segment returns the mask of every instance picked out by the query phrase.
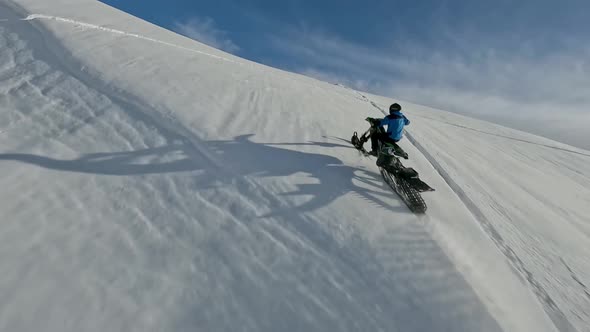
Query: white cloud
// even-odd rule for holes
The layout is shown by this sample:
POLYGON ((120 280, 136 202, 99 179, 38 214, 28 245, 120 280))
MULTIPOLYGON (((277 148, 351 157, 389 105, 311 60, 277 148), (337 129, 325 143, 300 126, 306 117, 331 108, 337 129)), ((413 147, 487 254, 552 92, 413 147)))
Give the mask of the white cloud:
POLYGON ((454 45, 447 50, 428 50, 406 43, 404 49, 379 50, 356 44, 305 27, 288 31, 285 35, 272 37, 271 42, 275 49, 296 58, 305 65, 294 69, 300 73, 334 82, 338 81, 355 88, 488 120, 562 141, 590 150, 590 45, 582 45, 562 51, 556 50, 552 55, 540 56, 531 53, 530 48, 503 50, 470 43, 456 36, 450 36, 454 45))
POLYGON ((215 48, 223 50, 230 53, 234 53, 240 50, 240 47, 233 42, 228 36, 227 32, 217 28, 214 20, 208 17, 201 18, 199 17, 193 17, 188 20, 183 22, 175 22, 173 26, 173 30, 181 34, 215 48))

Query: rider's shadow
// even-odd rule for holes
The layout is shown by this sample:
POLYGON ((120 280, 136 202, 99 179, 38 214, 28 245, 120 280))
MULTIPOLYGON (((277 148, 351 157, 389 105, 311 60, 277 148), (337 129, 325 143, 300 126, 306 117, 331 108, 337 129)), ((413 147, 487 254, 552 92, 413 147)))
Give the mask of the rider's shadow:
MULTIPOLYGON (((0 161, 17 161, 57 171, 110 176, 164 175, 173 173, 199 171, 195 176, 195 190, 199 190, 233 180, 237 177, 288 177, 302 172, 314 180, 303 183, 291 183, 295 190, 281 193, 282 196, 305 196, 310 198, 300 204, 289 208, 301 212, 312 211, 327 205, 347 193, 353 193, 376 206, 401 212, 406 210, 399 205, 392 204, 394 195, 385 185, 379 173, 346 165, 338 158, 325 154, 293 150, 288 147, 316 146, 328 148, 350 148, 352 153, 357 153, 353 148, 347 145, 318 142, 296 143, 259 143, 249 140, 254 135, 242 135, 231 140, 201 141, 192 144, 186 141, 179 143, 131 151, 109 152, 87 154, 75 159, 59 159, 33 154, 0 154, 0 161)), ((279 212, 274 210, 271 214, 279 212)))
POLYGON ((320 142, 294 143, 259 143, 249 140, 254 135, 241 135, 232 140, 224 141, 212 141, 206 142, 209 148, 220 153, 228 159, 236 162, 235 171, 241 176, 272 177, 285 177, 300 173, 304 173, 315 180, 314 183, 305 183, 295 184, 296 190, 282 193, 283 196, 306 196, 311 197, 304 203, 294 207, 300 212, 312 211, 327 205, 345 194, 352 193, 357 195, 374 205, 399 212, 407 210, 400 206, 389 203, 394 195, 383 181, 380 173, 346 165, 338 158, 320 153, 306 152, 289 149, 289 147, 317 146, 328 148, 343 148, 350 149, 352 154, 358 152, 349 145, 320 142))
POLYGON ((187 157, 182 146, 173 144, 158 147, 142 149, 130 151, 110 152, 106 152, 86 154, 76 159, 58 159, 39 155, 14 153, 0 154, 0 161, 5 160, 17 161, 59 171, 100 175, 117 176, 132 176, 152 174, 161 174, 191 171, 198 169, 197 165, 187 157))

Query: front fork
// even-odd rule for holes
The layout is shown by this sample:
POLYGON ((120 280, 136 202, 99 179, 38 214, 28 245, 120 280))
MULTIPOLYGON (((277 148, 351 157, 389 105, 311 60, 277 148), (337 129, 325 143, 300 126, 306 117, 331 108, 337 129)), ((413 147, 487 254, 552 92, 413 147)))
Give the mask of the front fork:
POLYGON ((373 128, 371 126, 360 138, 360 142, 364 144, 364 143, 368 141, 373 132, 373 128))

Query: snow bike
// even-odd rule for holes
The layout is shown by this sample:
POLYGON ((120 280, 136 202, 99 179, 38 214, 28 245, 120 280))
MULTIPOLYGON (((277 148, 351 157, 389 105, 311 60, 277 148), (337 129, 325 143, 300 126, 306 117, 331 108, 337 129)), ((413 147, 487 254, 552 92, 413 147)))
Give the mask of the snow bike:
MULTIPOLYGON (((398 157, 403 157, 407 159, 407 154, 396 145, 379 141, 377 165, 385 181, 402 199, 413 213, 425 213, 427 207, 425 202, 421 195, 422 192, 433 191, 435 190, 418 178, 418 172, 412 168, 404 166, 398 157)), ((365 119, 371 124, 370 128, 359 138, 356 131, 352 136, 351 141, 352 145, 367 156, 371 155, 362 146, 364 142, 368 141, 371 136, 379 132, 383 132, 383 128, 377 125, 375 119, 371 118, 365 119)))

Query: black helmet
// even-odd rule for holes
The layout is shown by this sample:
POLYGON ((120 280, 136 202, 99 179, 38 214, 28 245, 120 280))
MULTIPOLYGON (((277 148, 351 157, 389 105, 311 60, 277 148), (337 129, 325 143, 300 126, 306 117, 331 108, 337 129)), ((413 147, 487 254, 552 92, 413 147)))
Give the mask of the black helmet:
POLYGON ((389 108, 389 113, 392 114, 394 112, 401 111, 401 109, 402 109, 400 104, 396 103, 392 104, 389 108))

